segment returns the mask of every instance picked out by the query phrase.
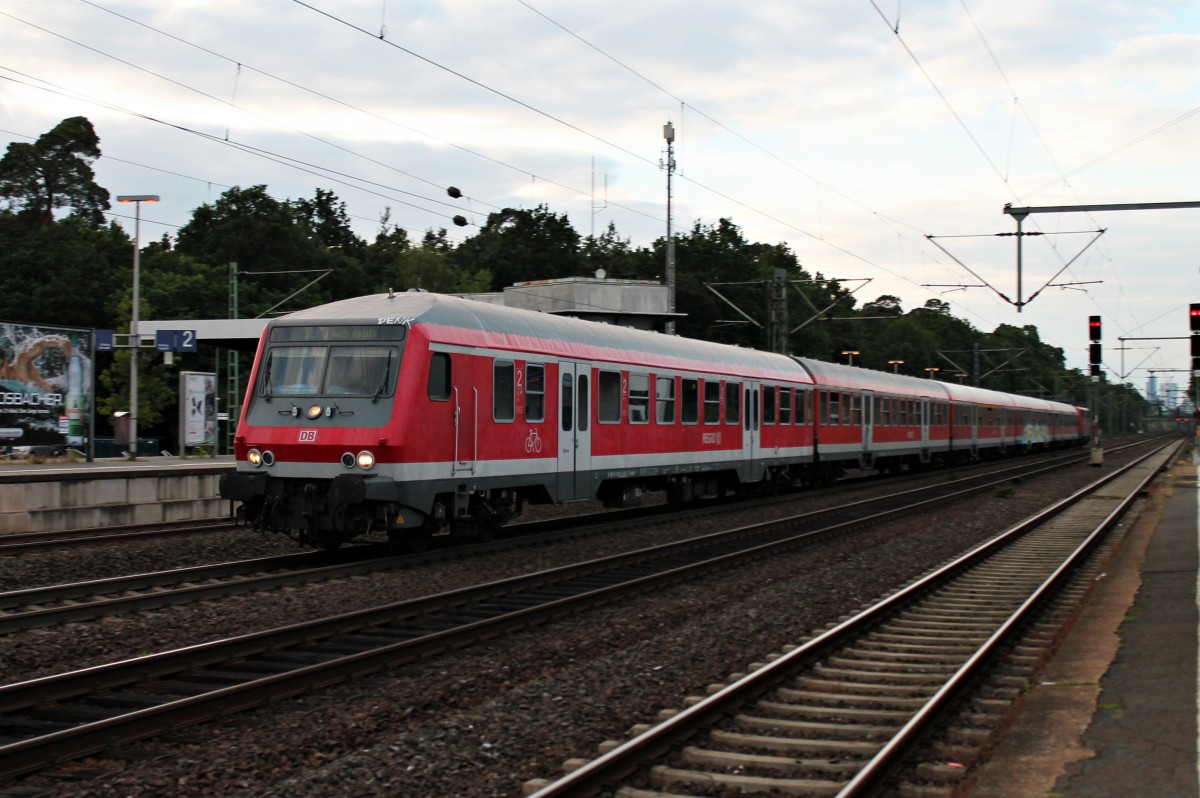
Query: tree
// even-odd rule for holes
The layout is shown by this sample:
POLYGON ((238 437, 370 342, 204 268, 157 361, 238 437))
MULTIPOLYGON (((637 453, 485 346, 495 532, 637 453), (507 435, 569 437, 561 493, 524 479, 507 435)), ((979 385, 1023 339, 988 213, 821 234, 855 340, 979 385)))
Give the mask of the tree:
POLYGON ((867 303, 862 306, 863 315, 893 316, 896 317, 903 315, 903 311, 900 298, 891 295, 882 295, 875 300, 867 303))
MULTIPOLYGON (((239 316, 252 317, 267 312, 318 276, 319 272, 358 262, 329 249, 289 203, 278 200, 268 195, 265 184, 246 188, 234 187, 226 191, 212 204, 206 204, 195 210, 191 220, 180 229, 175 249, 199 262, 227 267, 229 263, 237 263, 240 272, 262 275, 239 281, 239 316)), ((311 286, 279 308, 283 311, 294 310, 365 292, 361 278, 349 281, 343 290, 351 293, 335 295, 324 282, 311 286)))
POLYGON ((593 275, 602 269, 608 279, 640 279, 638 260, 628 238, 621 238, 616 231, 615 225, 611 222, 599 237, 588 236, 583 244, 583 254, 588 272, 593 275))
POLYGON ((131 285, 132 242, 121 227, 115 223, 97 229, 74 216, 31 231, 10 212, 0 210, 0 273, 4 290, 0 291, 0 318, 19 322, 114 329, 120 317, 113 312, 116 304, 131 285))
POLYGON ((99 140, 90 121, 84 117, 73 117, 64 120, 33 143, 10 143, 0 163, 0 197, 7 199, 10 207, 31 228, 44 228, 54 220, 53 213, 57 208, 72 207, 74 216, 93 226, 103 225, 103 211, 109 208, 109 192, 95 183, 91 163, 100 157, 99 140))
POLYGON ((356 259, 361 259, 365 253, 366 243, 353 233, 345 204, 333 192, 317 188, 313 199, 293 200, 291 204, 299 220, 308 226, 311 235, 322 246, 328 249, 336 249, 356 259))
POLYGON ((580 236, 571 225, 566 214, 554 214, 543 204, 532 210, 506 208, 491 214, 479 233, 463 242, 454 252, 454 261, 467 275, 486 270, 492 275, 491 290, 501 290, 519 281, 562 278, 580 275, 586 271, 580 253, 580 236))

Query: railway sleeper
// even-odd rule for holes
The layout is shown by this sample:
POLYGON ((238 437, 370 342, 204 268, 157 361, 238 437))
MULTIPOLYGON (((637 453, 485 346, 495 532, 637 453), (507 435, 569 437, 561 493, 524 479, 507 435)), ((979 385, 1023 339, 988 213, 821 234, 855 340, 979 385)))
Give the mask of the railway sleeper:
POLYGON ((897 651, 881 647, 873 648, 861 647, 843 649, 843 653, 847 658, 854 657, 866 660, 872 660, 902 665, 906 664, 939 663, 945 662, 946 656, 942 653, 903 650, 897 651))
POLYGON ((775 755, 738 753, 688 746, 681 751, 678 758, 681 765, 727 770, 745 770, 768 774, 796 774, 800 772, 811 772, 851 776, 861 769, 862 762, 831 757, 824 759, 797 758, 775 755))
POLYGON ((878 657, 831 657, 820 666, 834 672, 842 672, 853 675, 849 678, 859 678, 856 674, 879 674, 878 678, 889 682, 893 677, 901 679, 916 679, 923 676, 940 678, 952 673, 962 664, 963 658, 955 656, 948 656, 919 663, 898 662, 878 657))
POLYGON ((800 676, 791 683, 797 688, 835 695, 846 694, 893 696, 913 698, 926 698, 933 693, 924 685, 849 683, 811 676, 800 676))
POLYGON ((891 708, 904 711, 915 711, 925 704, 925 699, 918 697, 892 697, 861 695, 842 693, 830 693, 784 688, 779 688, 775 691, 779 698, 791 702, 820 701, 832 706, 865 706, 891 708))
POLYGON ((877 708, 852 708, 811 703, 788 703, 767 701, 757 703, 757 709, 783 718, 802 719, 829 719, 850 722, 868 721, 884 724, 903 723, 912 717, 913 712, 902 710, 892 710, 877 708))
POLYGON ((765 717, 758 715, 739 714, 734 718, 738 728, 760 732, 771 732, 785 736, 820 735, 824 738, 841 739, 888 738, 903 724, 865 724, 845 725, 833 723, 791 720, 765 717))
POLYGON ((838 681, 857 686, 877 684, 885 684, 925 685, 936 688, 945 682, 944 676, 937 673, 923 673, 897 672, 886 674, 881 674, 871 670, 859 670, 844 668, 836 668, 820 665, 813 669, 814 676, 823 677, 830 677, 838 681))
POLYGON ((689 787, 711 788, 717 786, 745 793, 761 792, 779 795, 836 795, 843 786, 842 782, 808 779, 771 779, 759 777, 686 770, 657 765, 651 771, 652 783, 668 788, 689 787))

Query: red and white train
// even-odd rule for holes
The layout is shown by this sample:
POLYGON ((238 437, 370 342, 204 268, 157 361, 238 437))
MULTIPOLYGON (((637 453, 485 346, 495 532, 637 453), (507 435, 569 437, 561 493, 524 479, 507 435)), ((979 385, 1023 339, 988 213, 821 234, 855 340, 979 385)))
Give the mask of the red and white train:
POLYGON ((633 505, 643 491, 661 490, 678 503, 763 486, 825 483, 854 466, 890 471, 1033 449, 1083 444, 1092 434, 1088 409, 1050 401, 521 310, 432 293, 408 292, 351 298, 272 320, 260 341, 235 440, 237 471, 222 478, 219 495, 241 503, 241 513, 254 527, 290 533, 306 544, 328 548, 373 532, 386 533, 393 543, 420 550, 438 529, 485 537, 521 511, 522 504, 598 499, 610 506, 633 505))

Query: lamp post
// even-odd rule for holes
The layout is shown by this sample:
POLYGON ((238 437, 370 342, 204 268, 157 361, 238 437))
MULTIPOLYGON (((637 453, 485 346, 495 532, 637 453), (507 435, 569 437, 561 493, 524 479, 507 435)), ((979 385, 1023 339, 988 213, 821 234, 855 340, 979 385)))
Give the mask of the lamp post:
POLYGON ((924 370, 929 374, 929 379, 933 379, 936 373, 940 372, 942 370, 938 367, 926 367, 924 370))
POLYGON ((901 359, 899 360, 889 360, 888 364, 893 366, 894 373, 898 374, 898 367, 906 362, 901 359))
POLYGON ((665 274, 668 291, 668 306, 667 310, 670 315, 665 325, 665 334, 670 335, 675 335, 675 326, 674 315, 676 307, 675 253, 672 226, 672 183, 671 179, 675 168, 675 161, 673 153, 673 144, 675 137, 675 132, 672 124, 669 120, 663 127, 663 133, 667 146, 667 155, 665 164, 667 175, 666 235, 665 246, 666 255, 665 274))
POLYGON ((856 350, 845 350, 840 353, 848 358, 848 365, 853 366, 853 357, 860 355, 860 352, 856 350))
POLYGON ((140 228, 140 206, 142 202, 159 202, 160 196, 144 194, 142 195, 118 195, 117 201, 121 203, 135 203, 135 244, 133 254, 133 280, 132 311, 130 329, 131 352, 130 359, 130 396, 129 427, 130 447, 128 458, 132 460, 137 458, 138 431, 137 427, 138 411, 138 357, 140 349, 140 341, 138 329, 139 315, 140 228))

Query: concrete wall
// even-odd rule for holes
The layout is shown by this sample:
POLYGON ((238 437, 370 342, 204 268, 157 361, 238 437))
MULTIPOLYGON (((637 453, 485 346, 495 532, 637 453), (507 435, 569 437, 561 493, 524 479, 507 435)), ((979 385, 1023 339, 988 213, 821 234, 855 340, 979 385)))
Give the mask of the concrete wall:
POLYGON ((140 524, 164 523, 230 517, 230 502, 217 497, 218 473, 140 476, 135 473, 118 479, 60 479, 41 481, 6 482, 0 485, 0 535, 22 532, 60 531, 140 524))

